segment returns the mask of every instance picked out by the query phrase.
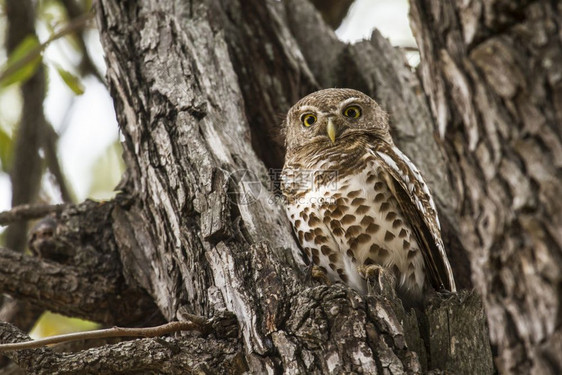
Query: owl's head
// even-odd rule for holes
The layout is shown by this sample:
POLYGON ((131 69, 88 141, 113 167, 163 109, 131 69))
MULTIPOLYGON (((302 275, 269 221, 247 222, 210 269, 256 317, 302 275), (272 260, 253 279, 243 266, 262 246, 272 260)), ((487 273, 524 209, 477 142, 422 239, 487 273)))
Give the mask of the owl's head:
POLYGON ((373 99, 359 91, 351 89, 325 89, 310 94, 300 100, 290 109, 284 122, 287 149, 288 153, 295 151, 306 145, 311 145, 322 148, 337 147, 362 134, 370 134, 383 141, 392 143, 389 132, 388 116, 373 99))

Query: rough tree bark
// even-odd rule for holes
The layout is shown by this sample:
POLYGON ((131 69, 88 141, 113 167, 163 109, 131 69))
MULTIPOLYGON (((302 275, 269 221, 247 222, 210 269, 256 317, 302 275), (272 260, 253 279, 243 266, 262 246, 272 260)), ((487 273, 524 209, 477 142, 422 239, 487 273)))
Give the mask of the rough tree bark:
POLYGON ((560 305, 562 294, 562 202, 562 63, 562 3, 549 1, 517 2, 495 1, 447 2, 418 0, 411 2, 412 24, 421 53, 421 76, 441 137, 445 137, 450 171, 454 172, 456 191, 456 209, 463 246, 469 250, 473 272, 472 278, 485 303, 491 339, 497 353, 496 364, 501 373, 557 374, 562 372, 562 310, 560 305))
MULTIPOLYGON (((296 0, 127 1, 99 0, 97 16, 108 67, 107 77, 122 134, 127 172, 117 199, 101 204, 89 202, 59 212, 54 246, 69 255, 64 263, 24 257, 4 248, 0 253, 0 283, 3 292, 59 312, 94 319, 108 325, 149 325, 164 321, 184 320, 195 314, 212 319, 212 330, 164 338, 126 341, 66 354, 44 349, 14 351, 7 355, 28 372, 53 374, 178 373, 424 373, 494 373, 489 336, 496 349, 496 363, 501 373, 556 372, 560 367, 559 292, 560 216, 557 178, 560 149, 560 75, 554 62, 561 49, 558 33, 561 9, 545 1, 519 7, 501 3, 488 7, 474 1, 468 9, 450 2, 412 1, 412 19, 422 54, 421 83, 400 54, 376 31, 370 40, 351 45, 340 42, 308 1, 296 0), (357 88, 374 97, 390 113, 396 141, 421 169, 436 197, 455 274, 463 291, 446 299, 434 298, 424 312, 404 311, 385 274, 370 283, 372 293, 365 298, 342 285, 323 285, 311 280, 290 254, 296 245, 286 218, 275 197, 268 170, 282 166, 283 142, 278 132, 282 116, 292 103, 311 90, 330 86, 357 88), (515 49, 516 42, 540 38, 538 47, 515 49), (470 291, 473 281, 486 306, 485 314, 479 295, 470 291), (529 32, 529 22, 541 30, 538 37, 529 32), (14 270, 21 272, 20 282, 10 282, 14 270), (500 78, 508 72, 518 80, 500 78), (541 157, 550 157, 551 163, 543 165, 541 157), (530 80, 531 71, 541 79, 530 80)), ((11 324, 0 327, 0 342, 20 342, 27 337, 11 324)))

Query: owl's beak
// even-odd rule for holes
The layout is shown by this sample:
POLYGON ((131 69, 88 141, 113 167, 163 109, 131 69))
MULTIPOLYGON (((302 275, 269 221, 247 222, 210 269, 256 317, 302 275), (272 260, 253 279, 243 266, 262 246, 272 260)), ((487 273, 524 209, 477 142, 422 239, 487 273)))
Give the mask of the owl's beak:
POLYGON ((337 127, 334 123, 332 119, 333 118, 328 118, 328 122, 326 131, 328 136, 332 142, 333 143, 335 143, 335 141, 337 133, 337 127))

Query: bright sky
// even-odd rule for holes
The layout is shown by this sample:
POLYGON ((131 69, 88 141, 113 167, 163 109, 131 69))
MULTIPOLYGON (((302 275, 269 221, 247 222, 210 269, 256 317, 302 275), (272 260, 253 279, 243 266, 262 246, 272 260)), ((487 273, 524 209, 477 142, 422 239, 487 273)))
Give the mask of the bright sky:
MULTIPOLYGON (((61 135, 59 142, 59 158, 79 201, 86 199, 92 180, 92 167, 97 159, 119 135, 111 98, 105 88, 94 79, 87 79, 84 83, 86 89, 82 96, 75 96, 55 72, 49 71, 49 92, 44 106, 47 117, 61 135), (67 109, 73 100, 74 102, 70 113, 66 114, 67 109), (66 115, 66 125, 62 123, 66 115)), ((395 45, 406 46, 415 46, 409 26, 407 14, 408 0, 358 0, 353 4, 349 15, 337 31, 337 35, 343 40, 351 42, 369 38, 375 26, 395 45)), ((0 211, 9 209, 11 196, 8 176, 0 174, 0 211)), ((93 32, 89 39, 89 48, 93 58, 100 67, 104 67, 101 45, 93 32)), ((66 59, 72 59, 72 53, 60 46, 53 45, 46 49, 46 59, 58 61, 61 55, 66 59)))
POLYGON ((389 38, 393 45, 404 46, 415 46, 415 42, 409 26, 408 13, 409 8, 407 0, 357 0, 351 7, 348 15, 336 33, 340 39, 353 42, 363 39, 369 39, 374 28, 377 28, 385 37, 389 38))

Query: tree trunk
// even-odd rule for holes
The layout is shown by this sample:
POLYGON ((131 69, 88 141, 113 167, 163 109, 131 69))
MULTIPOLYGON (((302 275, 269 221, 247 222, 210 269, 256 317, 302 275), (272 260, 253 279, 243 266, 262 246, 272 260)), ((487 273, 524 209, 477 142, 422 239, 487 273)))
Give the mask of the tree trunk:
MULTIPOLYGON (((494 374, 490 338, 496 349, 496 363, 502 374, 559 369, 562 364, 558 324, 559 274, 555 255, 561 252, 558 168, 560 135, 560 73, 555 62, 562 49, 555 42, 562 9, 549 9, 546 2, 518 8, 503 5, 469 8, 429 1, 412 1, 412 21, 421 50, 421 84, 404 59, 377 31, 367 40, 350 46, 339 41, 312 5, 304 1, 212 0, 197 2, 99 0, 97 17, 108 67, 107 76, 122 134, 127 172, 117 199, 103 204, 87 202, 57 214, 57 248, 73 250, 66 264, 23 257, 3 249, 0 256, 9 271, 17 261, 26 276, 18 283, 8 283, 10 273, 0 274, 3 291, 56 311, 92 319, 111 325, 149 325, 164 321, 189 320, 193 314, 210 319, 210 329, 197 334, 119 342, 70 354, 45 349, 23 350, 7 354, 29 372, 55 374, 178 373, 362 373, 369 374, 434 373, 494 374), (272 182, 283 162, 283 142, 279 129, 283 114, 299 98, 316 89, 333 86, 358 88, 376 99, 391 115, 394 136, 401 149, 416 162, 434 193, 442 220, 444 238, 459 286, 464 290, 448 298, 434 297, 424 311, 405 311, 385 274, 370 282, 371 293, 364 297, 342 285, 323 285, 311 279, 293 254, 299 251, 272 182), (23 287, 50 275, 54 282, 40 281, 41 288, 23 287), (515 41, 528 40, 529 49, 515 48, 515 41), (529 32, 531 25, 540 27, 540 37, 529 32), (485 314, 479 294, 470 291, 472 283, 483 297, 485 314)), ((16 327, 5 324, 0 331, 0 342, 15 342, 27 339, 16 327)))
POLYGON ((455 215, 458 219, 462 243, 469 252, 473 272, 472 277, 477 290, 483 297, 490 329, 490 337, 497 353, 496 364, 501 373, 559 374, 562 370, 561 300, 562 196, 561 172, 562 160, 562 52, 561 44, 562 3, 545 1, 515 3, 498 1, 447 2, 418 0, 411 2, 412 25, 421 51, 421 77, 441 136, 447 145, 448 165, 457 187, 455 215))

